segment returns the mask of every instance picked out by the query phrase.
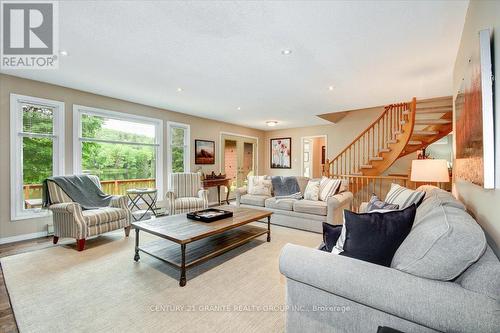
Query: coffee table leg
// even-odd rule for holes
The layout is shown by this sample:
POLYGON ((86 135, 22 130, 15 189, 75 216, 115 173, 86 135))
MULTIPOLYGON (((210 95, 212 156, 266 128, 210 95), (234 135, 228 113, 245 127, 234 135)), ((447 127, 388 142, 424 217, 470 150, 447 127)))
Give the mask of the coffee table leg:
POLYGON ((135 228, 135 250, 134 261, 138 262, 140 258, 139 251, 139 229, 137 228, 135 228))
POLYGON ((182 287, 186 285, 186 266, 185 268, 186 255, 185 250, 186 252, 186 246, 185 244, 181 244, 181 271, 179 285, 182 287))
POLYGON ((270 224, 271 218, 269 215, 267 218, 268 229, 267 236, 267 242, 270 242, 271 240, 271 235, 270 224))

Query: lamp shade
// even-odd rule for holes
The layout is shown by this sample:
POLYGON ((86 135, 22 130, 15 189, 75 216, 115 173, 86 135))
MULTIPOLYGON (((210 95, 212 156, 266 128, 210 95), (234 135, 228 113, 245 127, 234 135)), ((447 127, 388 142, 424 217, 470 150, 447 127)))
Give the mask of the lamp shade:
POLYGON ((449 175, 448 168, 446 160, 430 159, 425 159, 421 160, 412 160, 411 177, 411 181, 416 182, 449 182, 449 175))

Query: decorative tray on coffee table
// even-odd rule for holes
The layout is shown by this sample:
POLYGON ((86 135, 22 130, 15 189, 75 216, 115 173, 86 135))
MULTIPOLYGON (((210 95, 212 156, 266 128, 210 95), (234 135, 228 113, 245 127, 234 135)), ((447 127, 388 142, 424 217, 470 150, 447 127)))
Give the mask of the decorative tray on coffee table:
POLYGON ((233 212, 222 210, 220 209, 211 208, 207 209, 193 212, 187 213, 187 218, 203 222, 212 222, 223 219, 233 216, 233 212))

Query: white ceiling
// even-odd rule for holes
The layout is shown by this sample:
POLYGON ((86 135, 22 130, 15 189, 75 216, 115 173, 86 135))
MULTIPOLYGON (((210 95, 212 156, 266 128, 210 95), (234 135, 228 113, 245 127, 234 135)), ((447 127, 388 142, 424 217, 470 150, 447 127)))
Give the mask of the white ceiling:
POLYGON ((278 129, 328 123, 314 115, 380 105, 416 97, 425 98, 452 94, 452 71, 467 8, 468 1, 356 1, 250 2, 72 1, 60 3, 60 49, 68 51, 69 56, 61 58, 59 70, 11 70, 2 72, 181 112, 261 129, 271 129, 265 126, 265 120, 279 120, 278 129), (292 54, 286 57, 280 53, 284 49, 292 49, 292 54))

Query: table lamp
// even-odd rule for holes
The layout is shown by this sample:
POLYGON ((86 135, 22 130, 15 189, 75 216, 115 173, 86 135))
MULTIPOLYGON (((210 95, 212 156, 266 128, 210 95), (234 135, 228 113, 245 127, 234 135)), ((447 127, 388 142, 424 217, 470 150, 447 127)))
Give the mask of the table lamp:
POLYGON ((449 176, 448 166, 446 160, 432 159, 425 159, 421 160, 412 160, 411 177, 411 181, 416 182, 421 182, 430 183, 434 182, 438 183, 450 181, 449 176))

